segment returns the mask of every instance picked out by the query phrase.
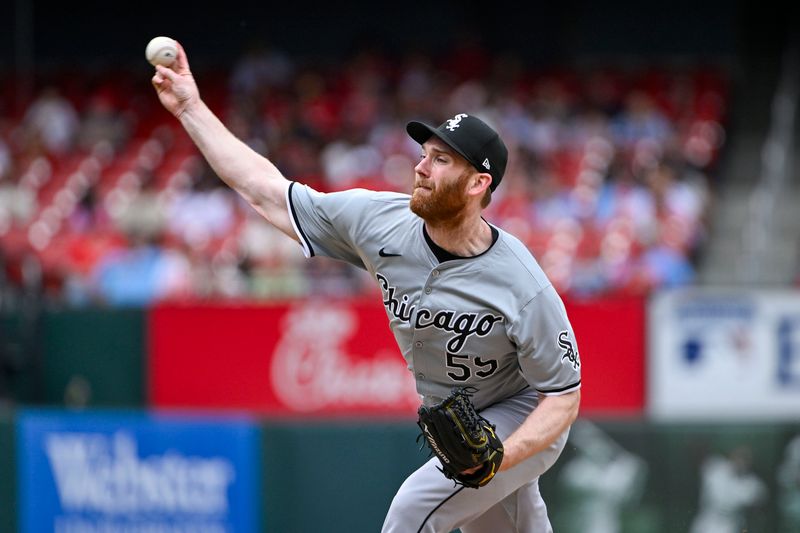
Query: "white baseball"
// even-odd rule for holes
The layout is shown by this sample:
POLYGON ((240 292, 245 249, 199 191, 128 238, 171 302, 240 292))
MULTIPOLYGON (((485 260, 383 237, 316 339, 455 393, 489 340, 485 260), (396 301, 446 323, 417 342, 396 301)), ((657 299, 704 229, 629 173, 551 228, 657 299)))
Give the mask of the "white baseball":
POLYGON ((152 39, 148 44, 145 51, 145 55, 147 59, 153 66, 158 65, 169 66, 175 61, 177 54, 177 50, 176 41, 171 38, 163 36, 159 36, 152 39))

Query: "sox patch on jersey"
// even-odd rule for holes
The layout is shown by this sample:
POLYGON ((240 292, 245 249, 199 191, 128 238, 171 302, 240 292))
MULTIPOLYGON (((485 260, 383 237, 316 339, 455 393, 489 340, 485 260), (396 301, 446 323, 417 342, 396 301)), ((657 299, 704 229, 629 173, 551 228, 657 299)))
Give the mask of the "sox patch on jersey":
POLYGON ((324 194, 297 183, 291 183, 287 199, 293 224, 307 258, 320 255, 339 259, 366 270, 373 276, 381 291, 390 326, 409 369, 414 374, 418 392, 429 402, 446 396, 454 385, 474 386, 478 391, 472 399, 480 409, 512 395, 530 386, 544 394, 562 394, 580 388, 580 360, 576 340, 561 299, 531 254, 519 240, 499 228, 499 238, 490 249, 476 257, 438 262, 424 238, 422 220, 409 210, 409 195, 360 189, 324 194))

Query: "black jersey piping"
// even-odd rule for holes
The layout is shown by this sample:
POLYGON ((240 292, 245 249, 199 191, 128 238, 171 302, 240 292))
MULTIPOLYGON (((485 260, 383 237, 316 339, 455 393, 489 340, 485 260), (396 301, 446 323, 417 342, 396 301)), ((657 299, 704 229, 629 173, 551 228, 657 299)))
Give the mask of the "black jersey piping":
POLYGON ((315 253, 312 246, 310 241, 303 230, 296 213, 295 207, 293 202, 292 193, 292 189, 296 182, 291 182, 289 186, 288 198, 289 202, 289 206, 291 215, 295 223, 296 228, 300 232, 300 236, 308 247, 309 251, 309 257, 314 257, 315 253))
POLYGON ((542 394, 563 392, 573 388, 577 387, 581 384, 581 380, 578 380, 577 382, 567 386, 555 389, 537 389, 537 391, 543 393, 542 394))
POLYGON ((439 503, 434 509, 430 511, 421 524, 416 533, 420 533, 429 519, 433 514, 437 510, 445 503, 448 501, 462 490, 466 488, 465 486, 461 486, 454 492, 446 498, 439 503))

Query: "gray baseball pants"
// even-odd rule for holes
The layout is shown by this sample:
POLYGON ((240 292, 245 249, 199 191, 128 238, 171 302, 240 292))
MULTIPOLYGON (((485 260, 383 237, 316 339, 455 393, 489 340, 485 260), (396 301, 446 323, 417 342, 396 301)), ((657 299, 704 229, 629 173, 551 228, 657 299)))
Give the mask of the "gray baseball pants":
MULTIPOLYGON (((563 450, 568 434, 567 430, 550 447, 511 469, 500 473, 487 485, 479 489, 465 488, 446 478, 438 469, 439 461, 434 457, 407 478, 394 497, 383 526, 382 533, 448 533, 457 528, 464 533, 552 533, 545 503, 539 491, 538 478, 553 465, 563 450)), ((486 408, 480 414, 495 425, 500 439, 505 439, 523 422, 538 403, 538 394, 529 388, 520 394, 486 408)))

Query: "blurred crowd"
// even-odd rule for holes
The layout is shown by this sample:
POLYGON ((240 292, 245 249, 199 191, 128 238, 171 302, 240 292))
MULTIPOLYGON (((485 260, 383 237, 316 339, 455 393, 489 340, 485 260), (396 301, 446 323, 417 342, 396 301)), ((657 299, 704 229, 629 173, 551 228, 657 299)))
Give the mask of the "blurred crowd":
MULTIPOLYGON (((361 50, 344 61, 298 60, 266 45, 253 46, 226 69, 193 65, 203 98, 239 138, 273 161, 286 176, 324 191, 361 187, 409 192, 419 148, 405 133, 404 124, 414 118, 437 124, 459 111, 479 115, 499 130, 510 150, 509 167, 485 217, 523 239, 560 291, 574 295, 643 294, 657 288, 693 282, 697 255, 703 248, 716 167, 725 139, 727 84, 725 74, 712 66, 680 65, 573 66, 568 68, 536 68, 509 54, 495 54, 466 43, 437 58, 413 52, 398 58, 374 49, 361 50)), ((175 120, 160 107, 149 82, 149 71, 90 76, 54 75, 39 81, 30 95, 23 95, 6 81, 0 89, 0 273, 4 295, 34 290, 50 300, 71 304, 145 305, 163 299, 210 298, 284 298, 312 294, 351 295, 376 289, 364 272, 329 260, 306 261, 298 244, 273 230, 214 175, 175 120)))

